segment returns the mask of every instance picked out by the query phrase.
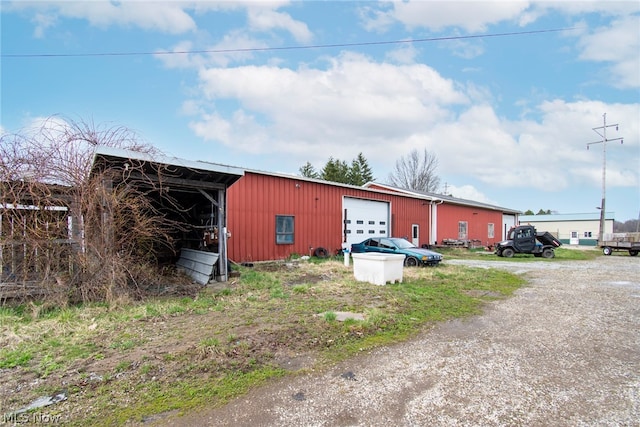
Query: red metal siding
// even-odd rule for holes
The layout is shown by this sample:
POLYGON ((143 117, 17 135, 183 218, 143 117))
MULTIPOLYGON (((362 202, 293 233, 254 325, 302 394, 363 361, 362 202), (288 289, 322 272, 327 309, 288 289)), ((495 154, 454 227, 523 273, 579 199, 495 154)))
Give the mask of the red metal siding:
POLYGON ((454 205, 445 203, 437 206, 437 235, 440 242, 444 239, 458 239, 459 221, 467 221, 467 239, 472 240, 478 240, 484 245, 493 244, 501 239, 502 217, 502 212, 466 206, 454 205), (494 238, 488 237, 488 224, 494 223, 494 238))
MULTIPOLYGON (((228 241, 228 257, 235 262, 244 262, 285 259, 294 254, 311 255, 316 248, 323 247, 331 254, 340 250, 343 239, 343 197, 352 197, 389 202, 391 211, 391 236, 412 238, 412 224, 417 224, 420 229, 420 244, 429 243, 429 202, 399 194, 386 194, 368 190, 337 186, 330 183, 321 183, 256 173, 247 171, 243 177, 227 190, 227 227, 232 236, 228 241), (292 215, 295 219, 294 244, 275 244, 275 215, 292 215)), ((440 242, 445 238, 458 239, 458 221, 468 221, 468 239, 478 240, 485 245, 493 244, 501 239, 502 211, 443 203, 437 206, 437 237, 440 242), (494 223, 495 238, 488 238, 488 223, 494 223)))
POLYGON ((227 227, 232 236, 228 241, 229 258, 236 262, 284 259, 294 254, 303 255, 311 255, 316 248, 322 247, 333 253, 340 250, 343 239, 342 210, 343 196, 375 200, 389 201, 392 213, 391 234, 395 236, 406 236, 410 238, 412 224, 419 224, 422 244, 428 242, 428 206, 424 205, 422 200, 355 189, 282 177, 246 172, 244 177, 228 189, 227 206, 227 227), (295 219, 295 235, 293 244, 275 244, 275 215, 292 215, 295 219))

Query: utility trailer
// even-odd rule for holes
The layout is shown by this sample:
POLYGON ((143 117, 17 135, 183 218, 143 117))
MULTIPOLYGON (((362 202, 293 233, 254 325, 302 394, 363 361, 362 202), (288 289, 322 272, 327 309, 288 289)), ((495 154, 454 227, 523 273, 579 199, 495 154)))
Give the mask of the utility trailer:
POLYGON ((640 251, 640 233, 614 233, 605 235, 603 241, 598 243, 604 255, 611 255, 615 251, 628 251, 631 256, 637 256, 640 251))
POLYGON ((507 240, 501 241, 496 244, 495 254, 502 257, 511 258, 516 253, 532 254, 536 257, 551 258, 555 257, 554 249, 562 245, 558 239, 550 233, 546 231, 538 232, 532 225, 521 225, 510 229, 507 240))

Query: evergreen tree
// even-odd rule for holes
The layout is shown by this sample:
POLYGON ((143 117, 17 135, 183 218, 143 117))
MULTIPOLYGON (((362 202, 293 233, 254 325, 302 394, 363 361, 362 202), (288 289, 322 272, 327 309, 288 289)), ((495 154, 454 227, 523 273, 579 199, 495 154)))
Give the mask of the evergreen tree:
POLYGON ((349 168, 346 162, 330 157, 323 169, 319 177, 324 180, 329 181, 341 183, 349 183, 349 168))
POLYGON ((349 174, 349 183, 353 185, 362 186, 368 182, 373 181, 373 175, 370 167, 368 164, 368 162, 362 153, 359 153, 356 159, 353 160, 349 174))
POLYGON ((353 159, 350 166, 347 162, 331 157, 329 159, 321 171, 317 172, 309 162, 299 168, 300 175, 304 177, 320 179, 328 181, 361 186, 366 183, 374 180, 373 174, 367 160, 361 152, 357 157, 353 159))
POLYGON ((312 178, 317 179, 321 176, 319 174, 311 164, 307 160, 307 163, 303 166, 299 168, 300 175, 307 178, 312 178))

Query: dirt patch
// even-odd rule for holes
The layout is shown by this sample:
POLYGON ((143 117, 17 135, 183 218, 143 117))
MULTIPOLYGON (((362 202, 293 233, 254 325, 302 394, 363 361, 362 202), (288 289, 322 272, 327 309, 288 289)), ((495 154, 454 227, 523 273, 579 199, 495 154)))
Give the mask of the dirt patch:
MULTIPOLYGON (((324 351, 339 348, 336 343, 349 343, 382 331, 392 330, 398 321, 394 316, 412 308, 412 304, 424 304, 425 311, 440 303, 443 311, 469 298, 451 299, 460 296, 459 281, 449 279, 459 273, 463 280, 467 274, 448 267, 405 269, 405 284, 392 286, 380 286, 354 281, 351 269, 334 260, 319 265, 308 262, 257 263, 226 283, 217 283, 200 293, 113 308, 103 307, 90 308, 77 314, 70 309, 68 321, 59 315, 48 323, 40 321, 19 325, 19 329, 3 328, 0 343, 18 349, 25 343, 32 342, 40 347, 26 364, 0 370, 0 413, 6 413, 25 406, 36 398, 65 390, 70 398, 51 406, 50 411, 62 414, 68 423, 85 424, 111 424, 140 422, 143 416, 147 422, 171 415, 171 405, 153 406, 155 401, 164 402, 189 396, 205 395, 220 402, 214 392, 209 396, 201 390, 233 373, 252 373, 255 367, 280 368, 299 375, 316 369, 324 351), (131 412, 118 421, 98 419, 95 414, 117 415, 130 408, 131 412), (167 389, 177 394, 173 397, 166 394, 167 389), (169 413, 161 416, 151 415, 163 411, 169 413), (405 294, 411 283, 416 288, 405 294), (319 313, 332 313, 337 317, 326 316, 319 313), (174 384, 185 384, 185 391, 174 384), (358 317, 353 321, 346 321, 348 317, 358 317), (264 271, 274 274, 256 274, 264 271)), ((355 369, 345 369, 354 372, 357 384, 361 378, 355 369)), ((491 299, 480 294, 478 304, 491 299)), ((413 330, 423 327, 425 320, 421 319, 413 330)), ((484 274, 475 278, 483 281, 484 274)), ((202 405, 201 400, 191 406, 202 405)))
MULTIPOLYGON (((274 426, 341 425, 366 426, 410 425, 467 425, 472 426, 543 425, 565 426, 584 425, 614 425, 637 426, 640 418, 640 311, 637 304, 640 298, 639 260, 631 257, 601 257, 593 261, 515 264, 506 262, 490 263, 490 267, 505 268, 527 276, 530 284, 510 299, 491 303, 485 314, 468 319, 446 322, 413 341, 378 350, 342 363, 327 371, 286 379, 254 391, 224 407, 166 419, 156 425, 274 426)), ((471 261, 468 265, 484 267, 488 264, 471 261)))

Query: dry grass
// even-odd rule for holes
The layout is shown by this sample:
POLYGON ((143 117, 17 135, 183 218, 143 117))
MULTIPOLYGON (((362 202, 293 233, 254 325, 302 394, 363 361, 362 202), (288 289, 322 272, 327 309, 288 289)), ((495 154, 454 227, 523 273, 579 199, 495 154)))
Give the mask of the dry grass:
POLYGON ((438 320, 477 313, 486 299, 508 294, 522 282, 505 272, 467 269, 451 266, 405 269, 405 283, 381 286, 354 281, 351 268, 332 260, 319 263, 300 262, 256 264, 255 268, 242 270, 240 278, 221 287, 204 289, 193 297, 156 298, 122 305, 94 304, 56 308, 28 304, 0 309, 0 372, 5 380, 0 386, 2 412, 12 411, 40 396, 65 388, 69 398, 49 410, 63 415, 65 424, 78 425, 94 424, 115 425, 174 409, 183 410, 207 404, 220 404, 268 378, 324 365, 369 348, 405 338, 438 320), (319 313, 349 311, 364 314, 366 320, 340 322, 319 313), (484 292, 468 293, 473 289, 490 289, 494 294, 484 292))

